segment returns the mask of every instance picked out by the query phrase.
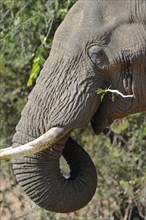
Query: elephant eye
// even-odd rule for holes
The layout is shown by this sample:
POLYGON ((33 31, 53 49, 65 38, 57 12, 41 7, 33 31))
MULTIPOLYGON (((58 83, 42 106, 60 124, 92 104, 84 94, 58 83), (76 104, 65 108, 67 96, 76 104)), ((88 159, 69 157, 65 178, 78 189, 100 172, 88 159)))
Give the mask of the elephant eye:
POLYGON ((103 49, 102 48, 98 48, 94 46, 93 48, 92 46, 89 50, 89 56, 91 60, 96 66, 97 67, 100 69, 105 69, 108 65, 108 58, 105 53, 103 49))

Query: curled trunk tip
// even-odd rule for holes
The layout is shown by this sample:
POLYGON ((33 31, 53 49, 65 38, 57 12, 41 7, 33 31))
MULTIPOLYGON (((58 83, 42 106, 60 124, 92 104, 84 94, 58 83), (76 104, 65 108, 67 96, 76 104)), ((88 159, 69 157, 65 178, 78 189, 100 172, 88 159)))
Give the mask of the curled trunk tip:
POLYGON ((43 208, 50 211, 62 213, 66 213, 75 211, 85 206, 92 198, 95 193, 96 188, 97 184, 97 176, 95 167, 89 156, 82 147, 73 140, 70 137, 64 146, 57 144, 50 148, 31 156, 27 157, 17 160, 13 161, 13 167, 17 180, 20 184, 28 196, 37 204, 43 208), (59 165, 59 159, 62 154, 65 159, 70 167, 70 178, 65 178, 61 173, 59 165))

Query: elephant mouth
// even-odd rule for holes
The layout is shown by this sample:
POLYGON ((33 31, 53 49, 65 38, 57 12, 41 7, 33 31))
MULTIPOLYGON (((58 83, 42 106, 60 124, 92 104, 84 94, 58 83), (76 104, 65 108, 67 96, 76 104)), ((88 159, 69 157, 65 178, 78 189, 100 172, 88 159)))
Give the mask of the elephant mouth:
POLYGON ((106 94, 100 104, 98 108, 93 116, 91 120, 91 124, 92 128, 95 133, 95 134, 99 135, 100 133, 104 131, 105 133, 108 129, 107 127, 112 123, 112 119, 110 119, 110 112, 108 108, 107 107, 107 103, 111 101, 111 94, 106 94))

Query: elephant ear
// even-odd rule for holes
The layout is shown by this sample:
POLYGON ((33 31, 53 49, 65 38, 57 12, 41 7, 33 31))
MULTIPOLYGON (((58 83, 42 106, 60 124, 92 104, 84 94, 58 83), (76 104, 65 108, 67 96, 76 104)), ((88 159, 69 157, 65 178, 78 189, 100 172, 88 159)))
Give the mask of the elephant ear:
POLYGON ((31 199, 37 204, 41 207, 53 212, 66 213, 75 211, 85 206, 92 198, 95 192, 97 184, 97 176, 95 167, 89 156, 81 146, 76 143, 73 139, 69 138, 65 146, 57 144, 48 149, 31 156, 16 160, 13 161, 13 167, 15 175, 17 180, 20 184, 22 188, 31 199), (59 161, 61 153, 66 160, 71 170, 69 178, 65 178, 62 174, 59 165, 59 161))

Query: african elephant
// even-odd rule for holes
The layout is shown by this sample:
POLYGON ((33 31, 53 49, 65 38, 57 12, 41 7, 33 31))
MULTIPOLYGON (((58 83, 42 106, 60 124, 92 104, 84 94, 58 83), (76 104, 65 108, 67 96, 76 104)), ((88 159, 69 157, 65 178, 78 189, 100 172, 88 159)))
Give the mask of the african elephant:
MULTIPOLYGON (((70 137, 70 133, 75 129, 82 128, 91 122, 93 129, 97 134, 102 131, 113 122, 114 119, 121 118, 133 113, 146 111, 146 0, 125 0, 121 1, 115 0, 93 0, 87 1, 79 0, 71 9, 55 34, 51 52, 40 74, 24 108, 13 139, 13 145, 10 150, 13 152, 19 146, 32 141, 44 134, 50 135, 50 145, 46 145, 43 151, 37 150, 35 154, 31 155, 23 148, 25 157, 17 158, 12 161, 14 173, 18 182, 29 197, 40 206, 51 211, 63 213, 71 212, 79 209, 86 205, 92 198, 96 190, 97 180, 96 170, 91 160, 86 152, 70 137), (66 178, 61 174, 59 166, 59 159, 62 154, 70 166, 70 177, 66 178), (118 91, 126 97, 116 94, 113 102, 111 98, 111 93, 107 92, 102 100, 96 91, 101 88, 104 89, 108 88, 118 91)), ((38 144, 42 144, 41 139, 38 144)))

